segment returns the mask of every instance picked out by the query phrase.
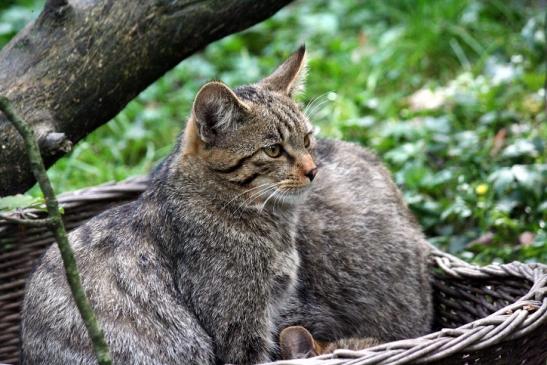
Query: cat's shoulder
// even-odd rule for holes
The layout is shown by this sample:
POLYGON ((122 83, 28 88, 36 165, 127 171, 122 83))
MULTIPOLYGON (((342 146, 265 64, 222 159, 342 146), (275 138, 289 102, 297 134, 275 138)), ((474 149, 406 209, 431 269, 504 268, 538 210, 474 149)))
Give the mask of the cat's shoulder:
MULTIPOLYGON (((108 263, 114 259, 118 259, 132 255, 142 238, 142 232, 139 232, 136 218, 138 214, 138 200, 111 208, 97 215, 75 229, 68 234, 68 239, 81 271, 87 271, 94 267, 100 270, 108 270, 108 263)), ((60 251, 55 243, 48 248, 35 268, 33 274, 37 272, 47 273, 56 276, 62 276, 63 271, 60 251)))

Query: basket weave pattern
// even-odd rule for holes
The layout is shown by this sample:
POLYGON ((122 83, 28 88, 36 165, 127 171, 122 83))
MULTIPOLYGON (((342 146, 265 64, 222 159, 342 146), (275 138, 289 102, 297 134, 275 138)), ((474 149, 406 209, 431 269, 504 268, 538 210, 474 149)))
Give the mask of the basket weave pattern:
POLYGON ((434 272, 435 306, 435 326, 443 329, 419 338, 387 343, 361 351, 337 350, 334 354, 319 356, 311 359, 280 361, 275 365, 327 365, 418 364, 422 363, 445 364, 544 364, 547 357, 547 266, 539 264, 525 264, 517 262, 509 264, 478 267, 466 263, 448 254, 435 250, 432 255, 434 272))
MULTIPOLYGON (((540 264, 525 264, 516 262, 511 264, 476 267, 434 248, 431 258, 431 268, 434 291, 435 315, 435 332, 420 338, 391 342, 360 351, 338 350, 333 354, 307 359, 281 361, 270 364, 283 365, 334 365, 411 364, 418 363, 471 365, 482 364, 545 364, 547 357, 547 266, 540 264)), ((16 224, 0 221, 0 363, 17 364, 19 355, 20 314, 25 281, 33 266, 44 251, 53 241, 51 233, 42 227, 23 227, 16 224)), ((110 207, 134 200, 146 187, 147 181, 144 177, 115 184, 110 184, 61 195, 58 200, 65 211, 64 218, 67 230, 72 230, 90 218, 110 207)))

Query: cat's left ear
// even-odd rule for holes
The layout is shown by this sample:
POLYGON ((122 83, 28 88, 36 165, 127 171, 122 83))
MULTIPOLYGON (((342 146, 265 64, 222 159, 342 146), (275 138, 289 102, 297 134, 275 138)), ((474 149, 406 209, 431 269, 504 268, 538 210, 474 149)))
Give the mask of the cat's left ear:
POLYGON ((225 130, 236 126, 238 122, 247 116, 250 111, 250 107, 242 100, 226 85, 221 82, 213 81, 204 85, 199 91, 194 101, 191 117, 188 122, 185 131, 185 154, 193 154, 197 152, 202 143, 213 144, 218 136, 225 130))
POLYGON ((304 45, 303 45, 294 53, 269 76, 262 80, 259 85, 268 90, 280 92, 292 97, 297 93, 303 90, 307 71, 306 50, 304 45))
POLYGON ((250 109, 228 86, 221 82, 213 81, 204 85, 199 91, 194 101, 192 112, 192 117, 197 127, 198 134, 202 141, 209 143, 223 130, 235 125, 237 121, 246 115, 250 109))
POLYGON ((315 356, 318 354, 315 349, 315 342, 310 332, 301 326, 290 326, 281 331, 279 340, 281 359, 296 359, 307 358, 315 356))

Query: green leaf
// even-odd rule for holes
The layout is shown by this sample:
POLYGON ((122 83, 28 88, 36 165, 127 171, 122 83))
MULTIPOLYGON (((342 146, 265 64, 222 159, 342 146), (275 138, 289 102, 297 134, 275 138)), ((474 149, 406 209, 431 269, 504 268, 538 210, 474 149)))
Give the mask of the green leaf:
POLYGON ((441 215, 441 220, 445 220, 449 217, 454 216, 463 219, 470 217, 472 214, 472 212, 466 203, 461 197, 457 196, 453 204, 448 207, 441 215))
POLYGON ((514 165, 511 170, 513 174, 519 185, 528 190, 533 192, 538 195, 541 193, 542 187, 542 177, 539 171, 532 166, 522 165, 514 165))
POLYGON ((510 213, 513 209, 519 205, 519 201, 513 198, 509 197, 508 198, 504 198, 498 201, 496 205, 496 209, 501 212, 506 213, 510 213))
POLYGON ((536 157, 538 156, 538 152, 535 145, 531 141, 525 140, 517 140, 516 142, 506 147, 502 153, 502 157, 512 158, 524 156, 536 157))
POLYGON ((385 154, 385 158, 395 164, 403 164, 408 160, 414 157, 418 154, 423 150, 423 143, 418 142, 416 143, 407 143, 403 144, 399 147, 392 150, 385 154))
POLYGON ((495 171, 488 177, 488 181, 492 182, 495 190, 499 193, 507 190, 514 182, 514 177, 512 172, 510 168, 500 168, 499 170, 495 171))

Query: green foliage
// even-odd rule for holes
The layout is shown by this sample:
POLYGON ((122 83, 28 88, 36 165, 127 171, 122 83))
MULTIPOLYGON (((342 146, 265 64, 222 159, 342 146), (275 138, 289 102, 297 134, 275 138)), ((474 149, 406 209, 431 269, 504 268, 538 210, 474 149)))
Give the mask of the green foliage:
POLYGON ((37 16, 42 6, 43 1, 29 0, 4 0, 0 2, 0 48, 6 43, 20 30, 30 21, 37 16))
MULTIPOLYGON (((57 191, 65 191, 144 173, 167 153, 183 125, 193 98, 200 85, 211 79, 221 79, 233 86, 256 81, 271 70, 301 43, 305 42, 310 53, 310 69, 307 91, 301 98, 321 135, 355 141, 376 151, 389 166, 406 199, 432 242, 468 260, 481 263, 514 260, 547 262, 547 194, 545 79, 545 13, 528 1, 429 0, 370 0, 364 3, 350 0, 299 1, 282 10, 271 19, 242 33, 225 38, 182 63, 146 90, 112 121, 89 136, 49 171, 57 191)), ((0 28, 9 23, 2 13, 0 28)))
POLYGON ((0 212, 5 211, 11 211, 16 209, 33 208, 38 208, 45 209, 43 205, 45 200, 27 195, 17 194, 17 195, 2 197, 0 199, 0 212))

